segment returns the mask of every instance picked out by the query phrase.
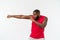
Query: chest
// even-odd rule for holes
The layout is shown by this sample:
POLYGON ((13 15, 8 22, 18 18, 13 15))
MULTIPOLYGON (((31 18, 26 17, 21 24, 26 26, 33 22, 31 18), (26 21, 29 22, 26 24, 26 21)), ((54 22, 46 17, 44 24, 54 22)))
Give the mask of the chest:
MULTIPOLYGON (((37 22, 42 23, 43 23, 44 19, 44 17, 40 17, 37 21, 37 22)), ((36 25, 33 21, 32 24, 32 25, 36 25)))

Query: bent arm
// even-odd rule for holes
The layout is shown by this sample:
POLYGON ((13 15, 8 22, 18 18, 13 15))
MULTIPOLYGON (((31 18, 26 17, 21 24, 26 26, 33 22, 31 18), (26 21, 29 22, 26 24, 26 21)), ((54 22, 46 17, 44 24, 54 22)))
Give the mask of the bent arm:
POLYGON ((44 28, 45 28, 47 24, 48 18, 46 16, 43 22, 44 23, 40 23, 32 19, 34 23, 35 22, 39 27, 44 28))

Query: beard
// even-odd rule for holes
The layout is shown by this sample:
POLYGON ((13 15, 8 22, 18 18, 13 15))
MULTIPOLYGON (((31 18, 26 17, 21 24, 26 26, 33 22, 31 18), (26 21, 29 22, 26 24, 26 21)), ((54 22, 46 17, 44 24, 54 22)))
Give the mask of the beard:
POLYGON ((39 19, 39 16, 38 16, 34 19, 37 20, 39 19))

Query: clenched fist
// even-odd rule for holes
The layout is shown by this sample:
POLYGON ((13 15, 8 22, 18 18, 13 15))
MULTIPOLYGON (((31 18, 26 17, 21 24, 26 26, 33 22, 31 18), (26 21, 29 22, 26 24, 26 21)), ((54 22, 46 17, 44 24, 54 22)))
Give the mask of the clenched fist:
POLYGON ((7 18, 11 18, 12 16, 13 15, 8 15, 7 18))
POLYGON ((29 18, 33 21, 35 21, 33 17, 31 17, 29 18))

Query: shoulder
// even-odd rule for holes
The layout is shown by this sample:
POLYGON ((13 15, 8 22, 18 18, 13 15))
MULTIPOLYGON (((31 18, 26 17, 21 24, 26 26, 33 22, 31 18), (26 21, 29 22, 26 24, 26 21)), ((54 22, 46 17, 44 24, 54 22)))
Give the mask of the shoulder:
POLYGON ((48 20, 48 17, 43 15, 40 16, 44 17, 45 20, 48 20))

